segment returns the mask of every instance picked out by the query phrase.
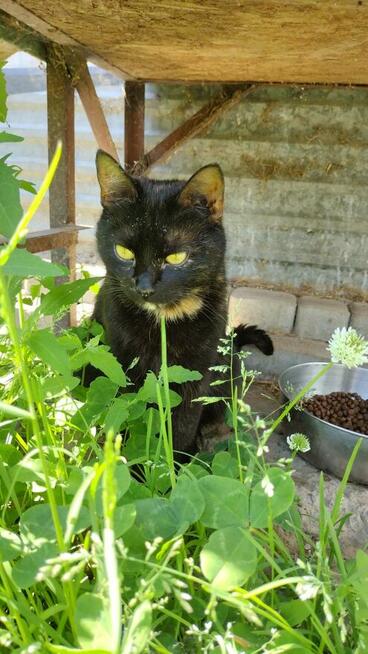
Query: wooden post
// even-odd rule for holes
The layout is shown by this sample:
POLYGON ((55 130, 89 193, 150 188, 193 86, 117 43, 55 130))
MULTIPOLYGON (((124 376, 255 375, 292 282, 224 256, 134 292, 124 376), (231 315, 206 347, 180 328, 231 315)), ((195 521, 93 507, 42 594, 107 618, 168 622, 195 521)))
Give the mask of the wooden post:
POLYGON ((75 87, 78 93, 99 148, 104 150, 118 161, 119 157, 113 140, 98 96, 85 59, 75 57, 67 57, 67 63, 73 77, 75 87))
MULTIPOLYGON (((50 47, 48 51, 47 64, 47 98, 48 120, 48 154, 50 162, 59 139, 62 143, 62 156, 52 184, 49 190, 50 224, 51 228, 61 227, 67 224, 75 224, 75 153, 74 130, 74 90, 64 62, 50 47)), ((58 248, 51 251, 52 262, 61 263, 69 268, 71 280, 75 278, 76 258, 76 243, 72 243, 66 248, 58 248)), ((70 322, 75 322, 76 314, 75 307, 70 316, 70 322)))
POLYGON ((133 171, 136 163, 142 160, 144 153, 144 125, 145 103, 145 84, 141 82, 125 81, 125 127, 124 131, 125 139, 125 169, 133 171))

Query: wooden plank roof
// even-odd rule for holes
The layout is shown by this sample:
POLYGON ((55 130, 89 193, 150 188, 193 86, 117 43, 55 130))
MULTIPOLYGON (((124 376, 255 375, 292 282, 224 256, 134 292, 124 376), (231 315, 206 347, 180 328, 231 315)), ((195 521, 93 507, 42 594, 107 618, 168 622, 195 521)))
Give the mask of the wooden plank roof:
POLYGON ((158 81, 181 81, 185 82, 212 81, 231 82, 254 81, 304 83, 368 84, 368 0, 76 0, 20 0, 0 0, 0 8, 27 25, 43 36, 62 45, 80 48, 89 56, 118 71, 123 78, 158 81))

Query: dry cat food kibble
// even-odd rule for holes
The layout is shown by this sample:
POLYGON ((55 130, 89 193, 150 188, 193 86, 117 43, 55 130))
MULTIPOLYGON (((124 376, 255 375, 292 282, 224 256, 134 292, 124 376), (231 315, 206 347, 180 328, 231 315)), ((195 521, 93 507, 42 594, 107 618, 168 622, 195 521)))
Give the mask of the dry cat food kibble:
POLYGON ((368 401, 360 397, 357 393, 337 392, 333 392, 327 395, 316 395, 308 399, 303 402, 303 409, 311 413, 315 416, 335 425, 357 432, 368 435, 368 401))

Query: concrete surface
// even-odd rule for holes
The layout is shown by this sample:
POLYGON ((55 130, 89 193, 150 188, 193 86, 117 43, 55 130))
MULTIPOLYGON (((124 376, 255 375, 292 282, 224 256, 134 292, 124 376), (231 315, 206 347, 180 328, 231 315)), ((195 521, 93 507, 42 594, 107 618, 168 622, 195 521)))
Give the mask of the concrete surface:
POLYGON ((294 329, 297 336, 303 338, 328 341, 333 331, 337 328, 349 327, 350 313, 345 302, 311 296, 303 296, 299 298, 294 329))
POLYGON ((229 318, 230 324, 235 326, 242 323, 247 324, 254 324, 263 329, 270 332, 288 333, 292 331, 297 303, 296 297, 292 294, 249 287, 237 287, 231 293, 229 303, 229 318))

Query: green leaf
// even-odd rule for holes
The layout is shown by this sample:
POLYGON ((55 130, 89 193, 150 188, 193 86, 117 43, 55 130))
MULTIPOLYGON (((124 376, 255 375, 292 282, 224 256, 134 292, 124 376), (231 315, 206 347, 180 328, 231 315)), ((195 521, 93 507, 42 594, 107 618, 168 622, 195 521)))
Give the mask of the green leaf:
POLYGON ((272 519, 283 513, 290 507, 294 499, 295 493, 295 485, 289 473, 277 468, 268 468, 267 475, 274 488, 272 497, 267 496, 262 486, 262 482, 258 482, 252 491, 250 499, 250 523, 252 527, 261 528, 267 527, 269 514, 271 511, 272 519))
POLYGON ((69 360, 67 353, 60 343, 56 336, 49 330, 45 329, 34 332, 28 339, 28 344, 35 354, 45 363, 55 371, 66 377, 71 376, 71 370, 69 360))
POLYGON ((249 492, 240 481, 220 476, 213 475, 200 478, 198 481, 199 487, 205 499, 205 508, 200 521, 206 526, 215 529, 219 529, 231 526, 245 526, 248 520, 248 510, 249 492))
POLYGON ((240 527, 227 527, 213 533, 202 550, 200 556, 200 562, 202 571, 206 578, 219 590, 228 591, 237 586, 240 586, 255 572, 257 564, 257 552, 256 548, 250 539, 247 531, 240 527))
MULTIPOLYGON (((122 462, 116 466, 115 471, 115 476, 117 488, 116 490, 117 500, 121 499, 128 490, 131 482, 131 478, 128 465, 122 462)), ((98 515, 103 516, 103 502, 102 498, 103 490, 102 478, 100 478, 98 486, 95 499, 96 507, 96 511, 98 515)))
POLYGON ((0 459, 2 463, 6 463, 8 466, 12 466, 22 459, 22 455, 14 446, 10 444, 0 443, 0 459))
POLYGON ((114 517, 114 530, 115 538, 120 538, 125 532, 129 530, 134 523, 136 518, 136 507, 134 503, 129 503, 121 506, 117 506, 115 510, 114 517))
MULTIPOLYGON (((181 396, 175 391, 171 389, 169 389, 169 403, 172 410, 174 408, 181 404, 182 400, 181 396)), ((162 399, 163 407, 166 408, 167 404, 166 398, 163 392, 161 394, 162 399)))
POLYGON ((78 336, 74 333, 70 331, 64 333, 59 337, 59 341, 62 345, 67 351, 73 351, 78 350, 82 348, 82 343, 78 336))
POLYGON ((101 279, 100 277, 93 277, 85 279, 81 279, 57 286, 48 293, 42 296, 40 307, 40 313, 44 315, 54 315, 60 312, 61 308, 67 310, 70 305, 76 302, 87 292, 90 287, 101 279))
POLYGON ((126 494, 124 495, 123 500, 124 503, 130 503, 138 500, 151 498, 151 493, 149 489, 141 483, 136 480, 132 478, 130 486, 126 494))
POLYGON ((3 528, 0 528, 0 561, 2 562, 11 561, 19 556, 19 555, 22 550, 22 544, 20 539, 15 533, 3 528))
POLYGON ((80 379, 78 377, 74 377, 70 375, 64 376, 58 375, 54 377, 46 377, 41 379, 41 397, 43 400, 48 399, 48 400, 56 397, 60 395, 63 395, 72 390, 80 383, 80 379))
MULTIPOLYGON (((65 275, 67 271, 64 267, 45 261, 40 257, 31 253, 24 249, 15 249, 12 253, 9 259, 3 268, 5 274, 24 278, 31 277, 37 277, 42 278, 49 277, 53 277, 65 275)), ((0 207, 0 225, 1 223, 1 205, 0 207)), ((1 183, 0 185, 0 195, 1 193, 1 183)))
POLYGON ((196 398, 191 401, 196 402, 200 402, 204 405, 207 405, 216 403, 224 401, 222 397, 210 396, 201 396, 203 397, 196 398))
POLYGON ((211 467, 214 475, 218 475, 227 477, 236 478, 239 476, 239 468, 238 463, 229 453, 225 451, 221 451, 216 454, 213 459, 211 467))
POLYGON ((75 622, 78 639, 81 647, 89 649, 101 649, 106 650, 107 646, 110 653, 111 633, 111 625, 109 608, 106 600, 99 595, 92 593, 84 593, 78 597, 76 604, 75 618, 75 622))
MULTIPOLYGON (((162 383, 158 381, 156 375, 152 372, 148 372, 145 379, 143 386, 139 390, 136 396, 138 400, 151 403, 157 404, 157 384, 159 383, 161 391, 161 397, 163 406, 165 409, 167 404, 162 383)), ((180 395, 171 389, 169 391, 169 398, 171 409, 177 406, 181 403, 182 399, 180 395)))
POLYGON ((11 237, 16 227, 22 216, 22 209, 20 199, 19 184, 15 176, 12 167, 8 165, 4 157, 0 159, 0 234, 7 238, 11 237))
MULTIPOLYGON (((20 535, 24 541, 38 546, 46 541, 56 541, 56 534, 53 522, 50 506, 49 504, 35 504, 28 509, 21 515, 20 522, 20 535)), ((77 524, 74 527, 74 533, 78 533, 89 527, 91 523, 91 519, 89 513, 85 507, 82 507, 77 524)), ((63 533, 65 532, 68 513, 68 506, 58 506, 57 510, 63 533)))
POLYGON ((91 425, 93 421, 97 419, 106 408, 115 396, 119 385, 104 377, 99 377, 92 382, 87 393, 86 401, 82 408, 78 410, 71 420, 73 426, 77 429, 84 431, 87 426, 91 425))
POLYGON ((114 355, 106 349, 106 346, 98 346, 96 347, 88 347, 82 352, 78 353, 77 357, 73 357, 72 362, 73 368, 76 369, 81 367, 87 363, 89 363, 100 371, 115 383, 122 387, 126 387, 126 376, 120 364, 114 355))
POLYGON ((143 600, 134 611, 132 616, 129 621, 124 636, 121 651, 122 654, 140 654, 148 651, 147 648, 151 635, 152 617, 152 610, 151 603, 147 600, 143 600))
POLYGON ((178 532, 184 533, 189 526, 200 519, 205 507, 205 501, 200 489, 197 481, 186 476, 179 476, 170 497, 170 501, 175 514, 177 518, 178 532))
POLYGON ((141 531, 145 539, 150 541, 159 536, 165 539, 171 538, 177 532, 177 521, 174 509, 169 501, 163 498, 156 497, 148 499, 137 500, 135 505, 137 513, 136 520, 136 525, 141 531))
POLYGON ((148 372, 144 381, 143 386, 139 390, 137 394, 137 399, 144 402, 157 403, 157 386, 158 380, 155 374, 151 371, 152 372, 148 372))
POLYGON ((25 191, 35 195, 37 194, 37 190, 36 189, 34 183, 25 180, 19 179, 18 180, 18 181, 20 189, 25 190, 25 191))
POLYGON ((115 398, 110 406, 105 418, 104 425, 105 433, 107 434, 109 430, 112 430, 114 434, 118 433, 122 425, 128 420, 129 414, 128 404, 125 398, 115 398))
POLYGON ((12 576, 13 580, 18 587, 22 589, 30 588, 36 581, 36 577, 41 567, 45 565, 47 560, 48 559, 56 557, 59 551, 55 542, 45 542, 36 550, 26 554, 15 563, 12 570, 12 576))
POLYGON ((208 476, 208 472, 205 467, 196 463, 192 462, 182 467, 179 473, 179 476, 186 476, 190 478, 194 478, 199 479, 203 477, 208 476))
MULTIPOLYGON (((14 469, 17 481, 26 482, 31 482, 35 481, 39 484, 45 484, 45 476, 43 466, 41 461, 39 458, 31 457, 25 457, 18 462, 14 469)), ((53 462, 46 460, 45 465, 46 465, 48 474, 51 484, 55 483, 57 479, 56 464, 53 462)))
POLYGON ((5 76, 2 70, 2 66, 3 66, 5 62, 0 61, 0 122, 5 122, 7 115, 7 107, 6 103, 7 97, 5 76))
POLYGON ((126 399, 128 396, 130 401, 129 406, 129 421, 133 421, 137 420, 142 417, 145 412, 146 408, 146 402, 137 401, 138 394, 134 394, 130 393, 131 394, 125 394, 126 399))
POLYGON ((111 654, 111 650, 102 649, 98 649, 82 648, 84 649, 65 647, 60 645, 56 645, 49 643, 44 643, 43 645, 46 649, 46 650, 52 654, 111 654))
POLYGON ((0 143, 7 142, 20 142, 24 140, 24 138, 20 136, 16 135, 3 131, 1 132, 0 133, 0 143))
POLYGON ((174 365, 167 368, 168 378, 169 382, 178 383, 182 383, 192 381, 197 381, 202 379, 202 374, 196 371, 192 371, 185 368, 179 365, 174 365))
POLYGON ((21 408, 11 404, 5 403, 7 402, 0 401, 0 414, 4 414, 16 418, 20 418, 26 420, 32 419, 32 415, 27 411, 21 408))
POLYGON ((305 644, 300 644, 300 638, 292 633, 280 630, 279 632, 275 634, 273 641, 274 649, 275 652, 283 652, 293 654, 311 654, 315 652, 315 648, 313 643, 310 643, 310 646, 305 644))
POLYGON ((301 624, 310 614, 309 603, 298 599, 294 599, 289 601, 280 603, 279 606, 279 610, 282 616, 285 617, 288 622, 291 626, 297 626, 301 624))

